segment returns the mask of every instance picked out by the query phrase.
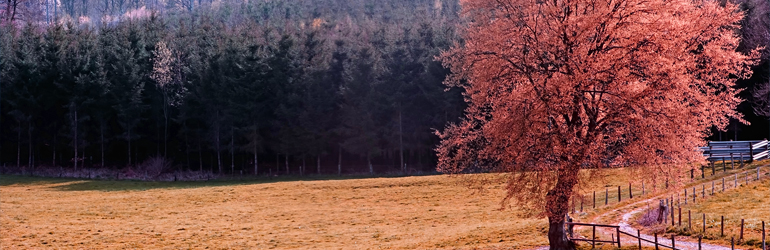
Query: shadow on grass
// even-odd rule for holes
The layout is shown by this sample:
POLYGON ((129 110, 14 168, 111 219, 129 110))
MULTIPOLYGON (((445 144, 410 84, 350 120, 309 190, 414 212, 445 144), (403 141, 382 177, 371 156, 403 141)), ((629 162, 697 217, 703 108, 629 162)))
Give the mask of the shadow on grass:
MULTIPOLYGON (((177 181, 173 182, 157 181, 117 180, 96 180, 72 178, 50 178, 7 175, 0 175, 0 187, 5 186, 17 185, 24 186, 32 186, 58 184, 51 187, 51 189, 62 191, 139 191, 157 189, 187 189, 207 187, 234 186, 273 183, 282 182, 305 181, 348 180, 352 180, 382 178, 393 178, 408 177, 404 175, 345 175, 341 176, 333 175, 295 176, 259 177, 244 177, 240 179, 237 177, 226 177, 219 179, 204 181, 177 181)), ((426 174, 422 175, 408 175, 414 176, 437 175, 435 174, 426 174)))

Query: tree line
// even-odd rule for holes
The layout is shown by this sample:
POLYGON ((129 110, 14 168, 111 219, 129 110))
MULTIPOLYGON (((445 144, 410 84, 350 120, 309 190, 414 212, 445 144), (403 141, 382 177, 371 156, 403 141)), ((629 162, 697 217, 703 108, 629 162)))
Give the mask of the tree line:
POLYGON ((150 159, 163 159, 176 169, 249 174, 278 173, 282 174, 431 171, 435 165, 434 146, 438 140, 433 131, 461 116, 464 106, 460 90, 447 88, 441 84, 450 71, 434 58, 457 40, 453 23, 457 15, 440 1, 420 5, 416 3, 373 6, 337 11, 324 10, 344 5, 318 3, 315 9, 278 1, 274 2, 228 4, 192 11, 161 14, 153 11, 138 12, 117 21, 101 23, 57 22, 52 24, 26 23, 5 23, 0 29, 0 141, 1 163, 8 169, 28 169, 42 166, 71 168, 96 167, 123 168, 140 166, 150 159), (418 8, 409 12, 399 11, 404 8, 418 8))

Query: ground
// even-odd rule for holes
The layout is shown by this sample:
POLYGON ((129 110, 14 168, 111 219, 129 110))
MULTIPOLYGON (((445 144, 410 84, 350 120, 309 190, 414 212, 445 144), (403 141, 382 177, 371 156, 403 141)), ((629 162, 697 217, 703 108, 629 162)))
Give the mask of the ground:
MULTIPOLYGON (((208 247, 215 249, 294 249, 299 248, 346 249, 531 249, 547 245, 547 222, 532 215, 532 211, 511 206, 501 206, 503 192, 501 184, 488 186, 484 192, 468 187, 468 178, 460 176, 433 175, 428 176, 378 178, 347 177, 347 179, 322 180, 335 177, 310 177, 318 180, 281 179, 242 181, 168 182, 103 181, 0 176, 0 248, 110 248, 179 249, 208 247)), ((606 169, 597 171, 583 171, 580 193, 585 194, 584 212, 577 211, 573 216, 584 223, 602 217, 615 224, 623 214, 621 209, 663 193, 650 194, 650 183, 646 184, 646 195, 641 196, 641 183, 633 172, 626 169, 606 169), (597 191, 597 210, 590 209, 592 192, 597 191), (634 199, 628 200, 628 182, 633 185, 634 199), (617 186, 621 186, 623 201, 617 203, 617 186), (609 206, 604 206, 604 190, 609 190, 609 206)), ((747 220, 747 239, 757 238, 753 233, 756 218, 768 217, 768 185, 767 181, 726 192, 689 208, 692 212, 730 210, 725 215, 728 222, 740 215, 747 220)), ((742 168, 711 176, 709 172, 703 181, 746 170, 742 168)), ((734 223, 728 223, 727 232, 734 232, 734 223)))
POLYGON ((500 210, 502 190, 495 186, 483 194, 458 183, 459 178, 444 176, 272 182, 147 183, 126 181, 103 181, 51 179, 0 176, 0 245, 12 248, 126 248, 167 249, 208 247, 226 249, 260 248, 271 249, 313 248, 324 249, 412 249, 498 247, 517 249, 547 245, 545 220, 528 217, 515 208, 500 210))
MULTIPOLYGON (((703 214, 706 214, 706 232, 704 236, 708 242, 713 242, 729 246, 732 236, 738 241, 740 233, 740 227, 741 219, 744 219, 744 240, 737 243, 742 246, 760 248, 761 244, 762 221, 764 221, 766 230, 770 232, 770 180, 760 182, 752 182, 747 185, 743 184, 737 189, 728 190, 724 193, 720 193, 705 201, 694 205, 683 206, 683 211, 691 211, 693 219, 693 229, 688 229, 686 225, 669 228, 669 231, 675 231, 685 235, 698 235, 702 233, 703 214), (724 236, 720 236, 721 216, 724 216, 725 223, 724 236)), ((688 224, 686 218, 682 224, 688 224)))
MULTIPOLYGON (((584 213, 577 216, 582 221, 590 221, 596 223, 621 225, 621 231, 635 233, 639 228, 645 238, 652 239, 652 234, 656 233, 663 238, 670 238, 673 233, 677 235, 678 241, 689 241, 690 243, 681 242, 676 245, 685 249, 700 249, 697 244, 698 236, 702 235, 702 215, 706 212, 706 233, 703 240, 704 244, 702 249, 730 249, 730 240, 732 236, 736 236, 736 247, 743 249, 756 249, 760 246, 761 234, 761 220, 770 221, 770 174, 767 161, 758 161, 751 164, 733 169, 729 166, 727 171, 718 171, 712 176, 709 170, 704 178, 697 177, 686 185, 690 196, 694 187, 698 196, 694 204, 691 197, 687 199, 691 201, 686 204, 676 196, 683 198, 683 189, 679 189, 677 193, 663 192, 644 196, 640 199, 636 199, 618 204, 600 208, 595 212, 584 213), (640 218, 649 208, 655 208, 659 200, 668 197, 675 197, 674 211, 676 216, 676 226, 670 226, 670 220, 664 225, 654 225, 645 228, 639 224, 640 218), (737 242, 740 229, 740 218, 745 219, 745 240, 737 242), (725 237, 719 236, 719 223, 721 215, 725 215, 725 237), (680 204, 682 209, 682 226, 678 225, 679 218, 678 211, 680 204), (688 210, 692 215, 692 229, 688 228, 688 210), (722 178, 725 178, 726 192, 721 191, 722 178), (760 171, 760 181, 756 180, 758 167, 760 171), (711 194, 712 181, 714 186, 714 195, 711 194), (736 174, 739 181, 735 188, 735 181, 736 174), (705 188, 706 199, 702 196, 705 188)), ((601 236, 605 239, 609 239, 610 234, 615 232, 604 231, 601 236)), ((584 235, 591 234, 584 229, 580 233, 584 235)), ((634 240, 631 245, 636 245, 634 240)), ((668 240, 665 244, 671 244, 668 240)))

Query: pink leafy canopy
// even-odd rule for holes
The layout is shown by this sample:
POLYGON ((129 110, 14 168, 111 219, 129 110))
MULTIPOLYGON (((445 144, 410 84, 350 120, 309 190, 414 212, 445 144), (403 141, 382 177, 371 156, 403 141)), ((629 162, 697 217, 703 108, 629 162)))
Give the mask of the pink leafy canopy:
POLYGON ((736 31, 742 14, 735 5, 706 0, 463 0, 461 16, 466 20, 463 43, 442 54, 443 63, 454 71, 446 84, 464 88, 467 107, 465 120, 438 133, 442 140, 438 148, 439 171, 453 173, 479 171, 516 172, 508 181, 508 197, 541 208, 546 191, 563 192, 568 198, 578 183, 579 169, 622 165, 643 167, 650 178, 674 178, 704 159, 695 148, 703 145, 713 126, 725 127, 730 118, 741 119, 735 108, 741 101, 734 86, 736 78, 748 78, 756 53, 746 55, 735 51, 740 41, 736 31))

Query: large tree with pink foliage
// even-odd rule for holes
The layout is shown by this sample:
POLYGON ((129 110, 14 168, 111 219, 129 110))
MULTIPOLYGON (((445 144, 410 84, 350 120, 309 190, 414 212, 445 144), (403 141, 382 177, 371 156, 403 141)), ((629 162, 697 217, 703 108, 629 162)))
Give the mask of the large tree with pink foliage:
POLYGON ((463 34, 464 42, 443 54, 443 62, 455 72, 446 84, 465 88, 468 106, 464 122, 448 126, 440 135, 442 141, 438 149, 440 172, 457 173, 481 170, 511 172, 507 184, 507 199, 536 210, 549 219, 550 226, 548 236, 552 249, 573 249, 564 232, 564 219, 568 209, 568 202, 579 186, 579 169, 621 165, 642 167, 653 178, 675 178, 691 168, 691 163, 705 160, 695 148, 702 145, 712 126, 724 127, 730 118, 741 119, 734 107, 742 101, 733 87, 737 78, 747 78, 756 53, 749 56, 735 51, 740 41, 736 32, 743 14, 733 4, 707 0, 463 0, 461 16, 467 21, 463 34))

